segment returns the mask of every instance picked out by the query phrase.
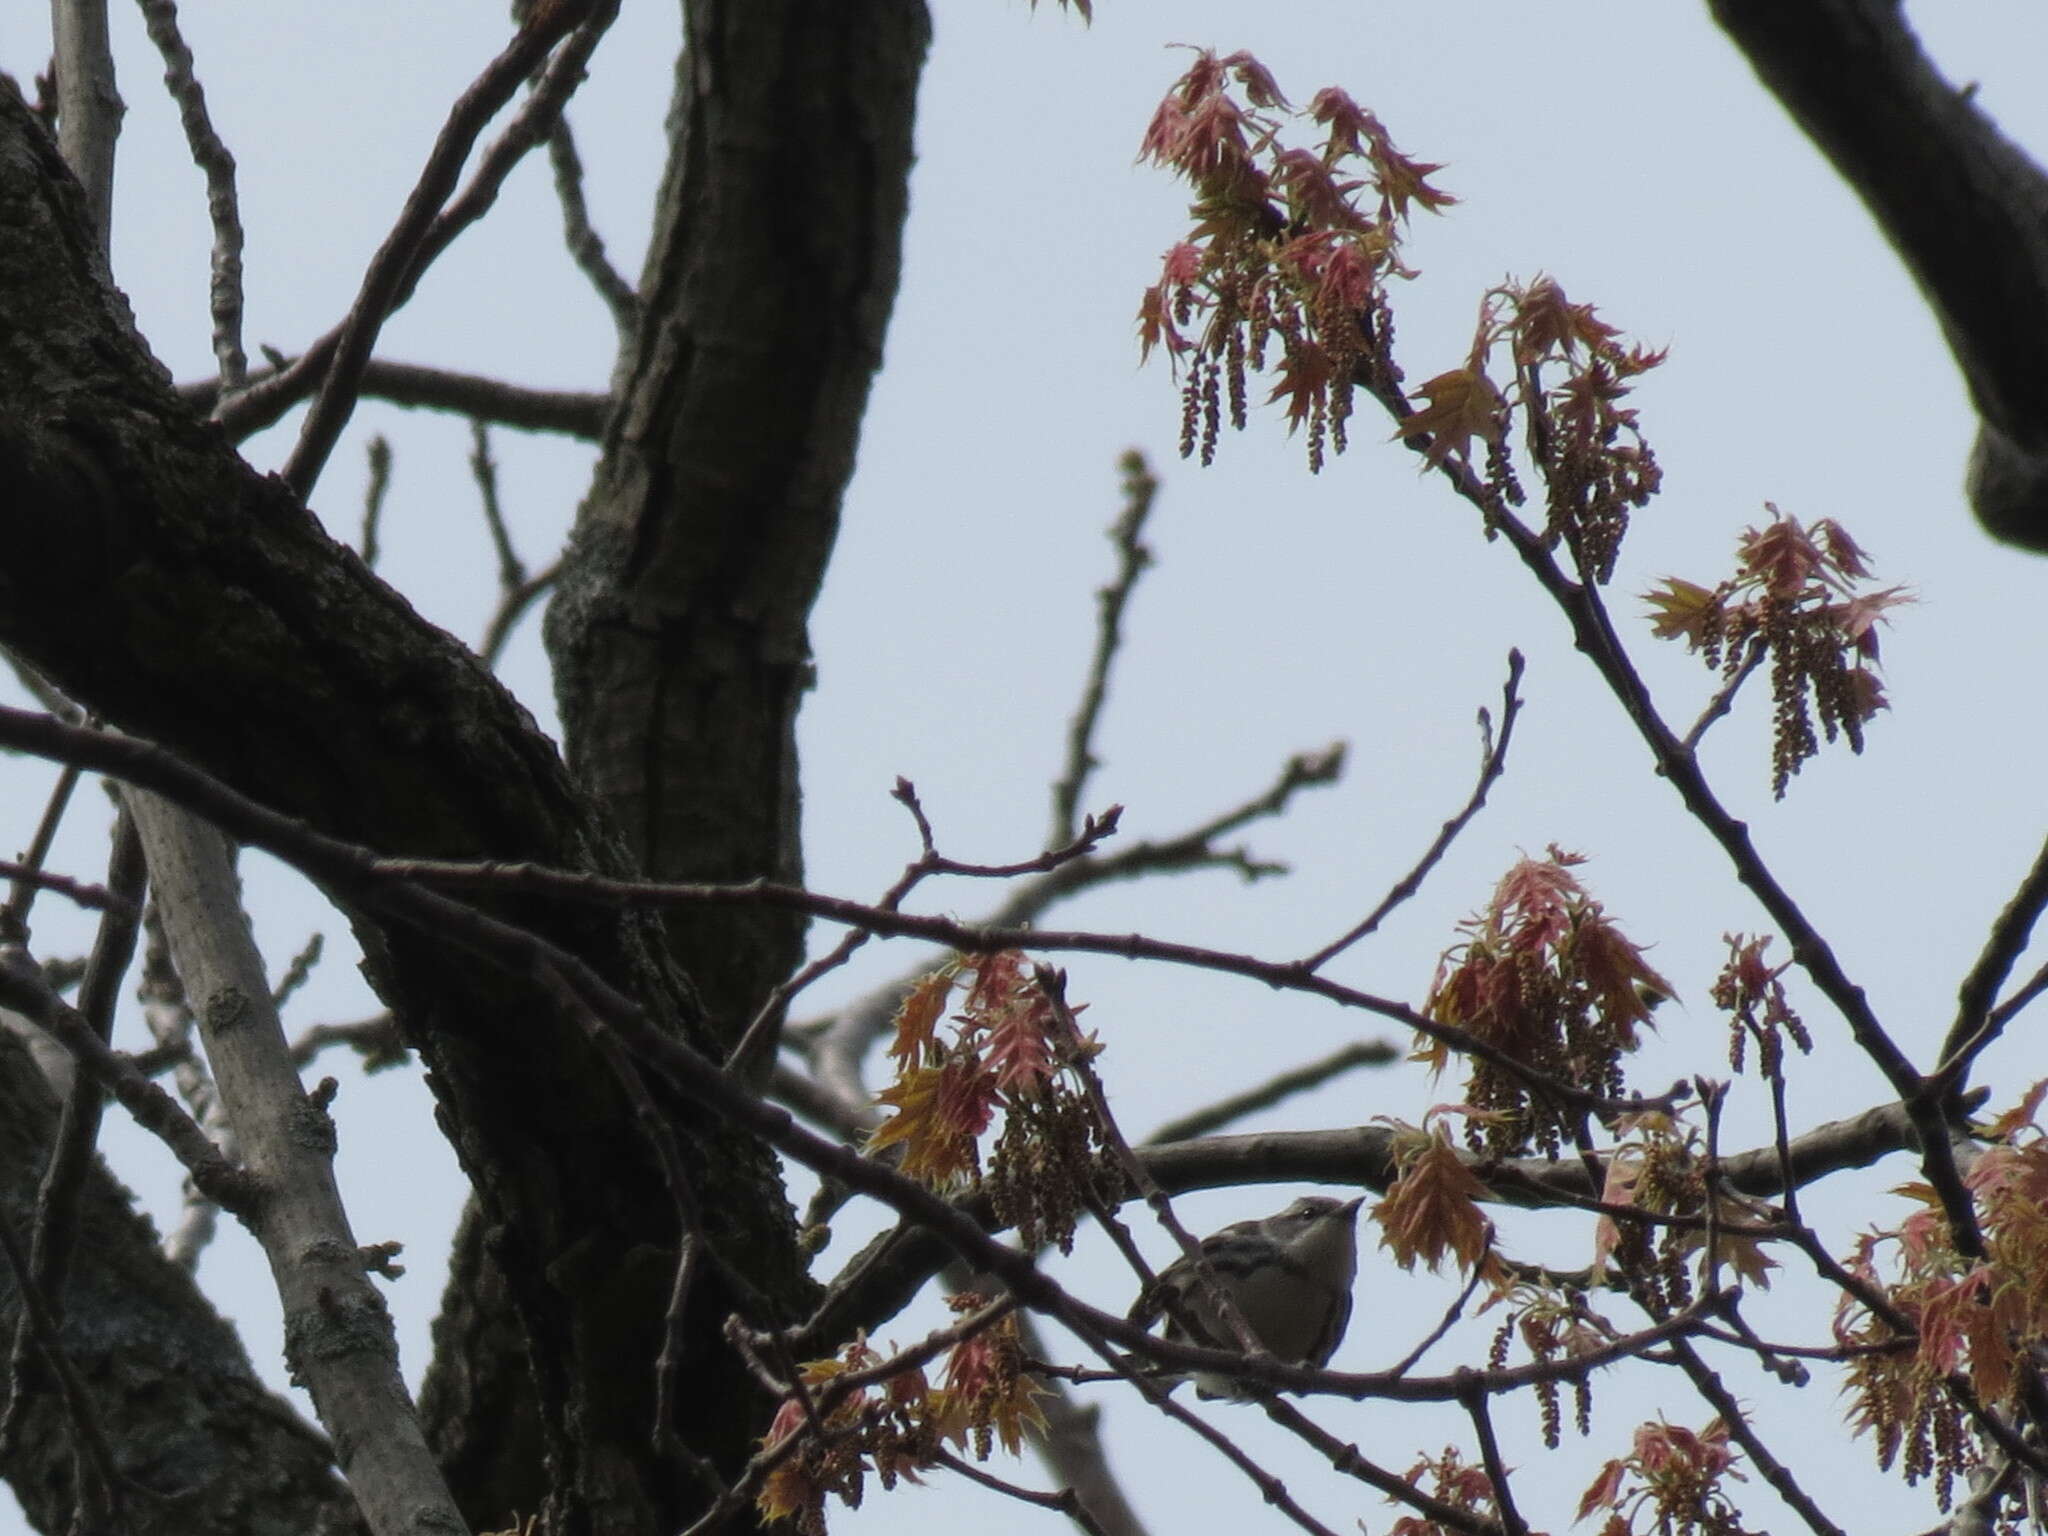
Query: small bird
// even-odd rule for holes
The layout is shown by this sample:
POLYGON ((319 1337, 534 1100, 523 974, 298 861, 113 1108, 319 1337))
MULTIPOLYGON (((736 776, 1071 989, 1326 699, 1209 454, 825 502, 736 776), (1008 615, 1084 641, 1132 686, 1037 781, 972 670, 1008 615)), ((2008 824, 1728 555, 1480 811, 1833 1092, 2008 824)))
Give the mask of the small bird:
MULTIPOLYGON (((1218 1287, 1227 1293, 1250 1330, 1273 1356, 1284 1362, 1320 1367, 1329 1360, 1349 1323, 1356 1266, 1356 1218, 1364 1198, 1345 1201, 1310 1195, 1263 1219, 1232 1224, 1202 1239, 1199 1246, 1218 1287)), ((1239 1350, 1237 1334, 1224 1320, 1189 1258, 1182 1256, 1146 1287, 1128 1315, 1141 1328, 1167 1315, 1167 1338, 1220 1349, 1239 1350), (1191 1334, 1166 1308, 1170 1298, 1194 1330, 1191 1334)), ((1219 1374, 1197 1375, 1198 1397, 1243 1400, 1264 1388, 1219 1374)))

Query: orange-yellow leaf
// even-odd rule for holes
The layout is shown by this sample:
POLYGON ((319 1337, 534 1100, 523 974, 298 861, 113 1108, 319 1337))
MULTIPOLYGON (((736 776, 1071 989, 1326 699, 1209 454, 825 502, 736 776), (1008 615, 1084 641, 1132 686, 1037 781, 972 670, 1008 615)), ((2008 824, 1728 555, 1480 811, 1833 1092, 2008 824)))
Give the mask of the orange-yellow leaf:
POLYGON ((1419 386, 1416 392, 1430 403, 1409 416, 1392 437, 1406 439, 1427 431, 1432 439, 1424 454, 1426 467, 1440 467, 1454 451, 1468 458, 1472 439, 1476 437, 1491 445, 1501 442, 1505 428, 1505 400, 1484 373, 1467 367, 1440 374, 1419 386))
POLYGON ((914 986, 898 1008, 894 1021, 895 1035, 887 1054, 897 1062, 899 1069, 919 1064, 935 1064, 938 1054, 935 1031, 953 987, 954 966, 949 965, 924 977, 914 986))
POLYGON ((1716 591, 1676 577, 1666 577, 1660 586, 1644 594, 1644 601, 1650 605, 1652 634, 1658 638, 1684 638, 1695 649, 1704 642, 1717 597, 1716 591))
POLYGON ((1388 1193, 1372 1210, 1382 1230, 1382 1245, 1391 1249, 1403 1269, 1411 1269, 1419 1258, 1435 1271, 1448 1251, 1468 1271, 1481 1261, 1490 1243, 1491 1225, 1476 1203, 1486 1191, 1441 1132, 1421 1137, 1421 1146, 1403 1161, 1401 1174, 1388 1193))

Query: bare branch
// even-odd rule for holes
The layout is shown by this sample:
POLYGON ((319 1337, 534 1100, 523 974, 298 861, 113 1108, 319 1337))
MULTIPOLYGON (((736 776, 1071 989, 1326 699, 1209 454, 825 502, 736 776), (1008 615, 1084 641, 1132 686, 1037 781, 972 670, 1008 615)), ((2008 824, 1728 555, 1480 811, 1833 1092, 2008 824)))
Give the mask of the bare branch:
POLYGON ((272 1006, 281 1013, 290 999, 308 980, 314 967, 320 960, 324 947, 324 936, 316 931, 288 964, 286 971, 272 991, 272 1006))
MULTIPOLYGON (((1054 854, 1041 855, 1046 872, 1018 886, 982 920, 987 927, 1017 929, 1030 925, 1056 903, 1110 882, 1205 868, 1233 868, 1249 880, 1283 871, 1280 866, 1255 861, 1242 850, 1215 848, 1216 839, 1252 821, 1281 814, 1299 790, 1336 783, 1343 767, 1344 748, 1335 743, 1321 752, 1296 754, 1285 763, 1272 785, 1248 800, 1175 837, 1132 843, 1104 856, 1063 859, 1054 854)), ((884 984, 822 1024, 808 1027, 803 1045, 816 1069, 837 1092, 866 1094, 847 1085, 858 1081, 858 1062, 886 1028, 902 996, 928 966, 884 984)), ((1026 865, 980 866, 980 872, 1025 869, 1026 865)))
POLYGON ((114 911, 122 909, 122 898, 100 885, 83 882, 67 876, 33 868, 27 863, 10 860, 0 860, 0 877, 59 894, 81 907, 91 910, 114 911))
POLYGON ((1104 1529, 1071 1487, 1054 1492, 1038 1492, 1006 1481, 947 1451, 939 1450, 938 1463, 985 1487, 1027 1504, 1064 1514, 1091 1536, 1108 1536, 1104 1529))
MULTIPOLYGON (((239 1162, 238 1143, 209 1071, 192 1046, 193 1018, 165 942, 159 914, 153 904, 144 917, 149 942, 145 950, 140 998, 144 1023, 156 1044, 149 1055, 167 1060, 179 1097, 226 1162, 239 1162)), ((195 1270, 199 1257, 216 1233, 218 1206, 199 1182, 188 1177, 185 1183, 182 1217, 163 1245, 166 1257, 189 1272, 195 1270)))
POLYGON ((472 450, 468 464, 479 492, 482 511, 499 563, 499 583, 503 593, 517 592, 528 581, 525 568, 513 547, 499 498, 496 464, 490 453, 488 427, 481 419, 471 419, 472 450))
POLYGON ((1507 1536, 1527 1536, 1528 1528, 1513 1500, 1507 1467, 1501 1455, 1485 1394, 1475 1391, 1461 1402, 1472 1422, 1481 1453, 1482 1462, 1507 1536))
MULTIPOLYGON (((598 439, 611 401, 601 392, 532 389, 491 378, 430 367, 374 359, 365 365, 359 393, 402 407, 440 410, 519 430, 555 433, 590 441, 598 439)), ((257 372, 247 389, 222 407, 222 423, 238 441, 275 423, 311 393, 318 379, 317 369, 305 369, 304 358, 283 358, 274 366, 257 372)), ((199 411, 213 411, 220 398, 216 382, 206 381, 180 385, 179 396, 199 411)))
POLYGON ((368 1274, 333 1178, 334 1128, 322 1101, 302 1091, 240 901, 226 842, 211 828, 156 796, 132 790, 127 796, 147 857, 172 955, 192 1000, 223 1102, 236 1127, 256 1201, 242 1211, 266 1253, 284 1310, 286 1350, 295 1376, 306 1382, 369 1528, 379 1536, 413 1531, 435 1522, 459 1531, 464 1524, 424 1439, 401 1375, 389 1315, 368 1274))
POLYGON ((516 587, 504 593, 479 645, 478 654, 487 666, 495 668, 519 622, 535 602, 555 585, 562 569, 559 558, 534 574, 516 587))
POLYGON ((547 138, 557 197, 563 212, 565 245, 571 257, 611 313, 623 353, 639 331, 642 307, 635 289, 610 262, 602 240, 591 223, 583 191, 583 169, 567 115, 557 120, 547 138))
POLYGON ((1768 654, 1768 647, 1753 644, 1734 673, 1715 693, 1684 737, 1682 743, 1686 750, 1695 751, 1709 728, 1730 712, 1735 698, 1741 687, 1760 665, 1768 654))
POLYGON ((359 544, 359 553, 365 565, 374 569, 380 556, 379 532, 390 481, 393 454, 388 440, 380 433, 371 436, 366 445, 367 477, 364 500, 364 513, 359 544))
MULTIPOLYGON (((1349 947, 1373 933, 1393 910, 1414 896, 1460 832, 1483 807, 1492 786, 1503 773, 1515 723, 1523 705, 1517 689, 1525 666, 1520 650, 1509 651, 1508 676, 1503 688, 1502 715, 1499 729, 1483 759, 1478 782, 1464 807, 1441 828, 1437 837, 1416 864, 1363 921, 1301 963, 1315 971, 1349 947)), ((1491 737, 1489 717, 1482 708, 1479 720, 1491 737)))
POLYGON ((125 107, 115 83, 114 62, 109 41, 105 0, 56 0, 51 9, 56 81, 58 139, 61 153, 85 191, 87 207, 104 262, 111 222, 115 151, 125 107))
POLYGON ((2035 925, 2048 902, 2048 841, 2044 844, 2035 861, 1992 927, 1980 956, 1964 979, 1959 990, 1957 1015, 1944 1041, 1937 1068, 1930 1074, 1929 1091, 1944 1092, 1963 1082, 1975 1058, 1996 1039, 2011 1016, 1993 1008, 1999 988, 2030 941, 2035 925))
MULTIPOLYGON (((616 12, 618 0, 598 0, 590 17, 582 22, 514 123, 486 155, 472 183, 458 199, 448 200, 475 139, 528 75, 543 63, 559 34, 553 26, 568 21, 578 6, 544 7, 517 35, 458 99, 399 218, 370 264, 357 298, 316 368, 324 376, 281 477, 299 499, 306 499, 353 408, 363 372, 385 318, 406 300, 421 274, 461 229, 487 212, 506 173, 550 125, 579 81, 589 52, 616 12)), ((317 345, 299 364, 304 367, 323 348, 317 345)))
POLYGON ((329 1046, 345 1046, 359 1055, 363 1072, 374 1073, 406 1061, 407 1053, 394 1016, 387 1011, 368 1019, 348 1023, 315 1025, 302 1032, 291 1044, 291 1057, 296 1068, 305 1069, 329 1046))
POLYGON ((235 159, 212 125, 192 55, 179 30, 175 0, 138 0, 148 34, 165 62, 165 86, 177 106, 191 156, 206 180, 209 219, 215 236, 210 261, 209 307, 212 318, 212 341, 222 393, 231 394, 246 383, 247 361, 242 338, 244 290, 242 260, 244 237, 238 208, 235 159))
POLYGON ((1048 845, 1056 846, 1073 840, 1081 795, 1088 777, 1097 762, 1092 753, 1092 739, 1106 695, 1110 670, 1121 642, 1123 616, 1137 582, 1154 558, 1140 537, 1154 501, 1159 484, 1139 449, 1128 449, 1119 460, 1125 509, 1109 534, 1118 552, 1118 571, 1109 585, 1099 590, 1097 638, 1081 700, 1071 723, 1064 771, 1053 787, 1053 813, 1048 845))
POLYGON ((1749 1423, 1741 1405, 1686 1339, 1678 1338, 1672 1344, 1674 1356, 1700 1395, 1709 1403, 1779 1498, 1794 1511, 1816 1536, 1845 1536, 1841 1529, 1829 1519, 1749 1423))
POLYGON ((202 1188, 220 1204, 231 1209, 248 1209, 257 1192, 245 1174, 229 1165, 199 1127, 166 1093, 101 1041, 90 1023, 50 989, 32 958, 19 945, 0 945, 0 1001, 50 1032, 132 1116, 138 1124, 165 1143, 202 1188))
POLYGON ((1399 1059, 1400 1051, 1384 1041, 1355 1041, 1319 1059, 1277 1075, 1245 1091, 1158 1125, 1147 1139, 1148 1146, 1178 1142, 1206 1136, 1228 1124, 1321 1085, 1359 1066, 1385 1066, 1399 1059))
POLYGON ((1969 91, 1944 81, 1919 46, 1902 7, 1891 0, 1818 0, 1790 7, 1763 0, 1710 0, 1714 19, 1745 54, 1761 80, 1864 202, 1916 280, 1941 324, 1981 419, 1968 485, 1978 519, 1995 535, 2036 550, 2048 549, 2048 237, 2040 212, 2048 203, 2048 176, 2000 131, 1969 91))
POLYGON ((43 871, 44 862, 80 776, 76 768, 68 765, 60 771, 28 849, 20 863, 8 862, 0 867, 13 881, 13 886, 0 910, 0 933, 24 940, 28 931, 28 918, 37 889, 56 888, 63 877, 46 875, 43 871))

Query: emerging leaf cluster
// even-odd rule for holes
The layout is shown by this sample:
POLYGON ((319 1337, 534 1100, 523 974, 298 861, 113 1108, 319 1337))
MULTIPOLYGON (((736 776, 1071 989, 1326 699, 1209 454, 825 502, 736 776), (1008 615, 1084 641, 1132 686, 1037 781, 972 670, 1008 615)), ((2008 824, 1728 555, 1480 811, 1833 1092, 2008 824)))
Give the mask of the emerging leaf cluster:
MULTIPOLYGON (((1490 1523, 1500 1524, 1501 1514, 1492 1480, 1482 1467, 1468 1464, 1455 1447, 1446 1446, 1440 1456, 1418 1460, 1405 1474, 1404 1480, 1413 1486, 1426 1489, 1435 1499, 1475 1518, 1490 1523)), ((1395 1520, 1390 1529, 1390 1536, 1448 1536, 1448 1528, 1440 1522, 1410 1513, 1395 1520)))
POLYGON ((889 1054, 897 1064, 897 1079, 876 1098, 896 1113, 870 1137, 870 1152, 901 1147, 902 1171, 941 1191, 958 1192, 982 1179, 980 1140, 1001 1110, 1005 1120, 984 1182, 1000 1220, 1015 1227, 1027 1248, 1053 1242, 1068 1251, 1079 1214, 1091 1197, 1103 1157, 1100 1126, 1074 1079, 1076 1070, 1102 1049, 1095 1038, 1079 1036, 1015 950, 974 959, 959 957, 920 981, 899 1008, 889 1054), (964 986, 966 996, 946 1035, 940 1029, 947 1003, 964 986))
MULTIPOLYGON (((1497 1291, 1485 1304, 1487 1308, 1504 1301, 1510 1308, 1494 1334, 1488 1358, 1489 1368, 1500 1369, 1508 1364, 1512 1342, 1519 1337, 1532 1361, 1545 1362, 1584 1358, 1604 1347, 1615 1334, 1612 1325, 1591 1310, 1582 1289, 1533 1275, 1497 1291)), ((1546 1449, 1557 1450, 1562 1438, 1562 1404, 1559 1380, 1547 1376, 1535 1384, 1546 1449)), ((1569 1379, 1574 1395, 1575 1425, 1581 1437, 1590 1436, 1592 1421, 1592 1374, 1586 1371, 1569 1379)))
POLYGON ((1233 428, 1247 424, 1247 373, 1266 371, 1274 347, 1272 401, 1284 401, 1290 429, 1305 427, 1310 468, 1321 469, 1327 444, 1343 452, 1356 388, 1376 394, 1402 421, 1395 434, 1420 450, 1429 469, 1457 461, 1477 474, 1484 503, 1495 508, 1525 500, 1506 448, 1514 411, 1521 410, 1529 453, 1546 486, 1546 538, 1568 542, 1581 569, 1597 582, 1608 580, 1629 513, 1656 493, 1662 476, 1633 411, 1620 404, 1637 376, 1662 361, 1663 354, 1625 345, 1589 304, 1573 304, 1553 279, 1505 283, 1486 293, 1465 363, 1415 387, 1423 407, 1410 408, 1396 360, 1388 283, 1418 274, 1402 260, 1402 243, 1413 207, 1437 211, 1456 201, 1429 180, 1442 166, 1416 161, 1397 150, 1383 124, 1342 90, 1326 87, 1298 112, 1254 56, 1202 52, 1155 112, 1139 154, 1182 175, 1195 189, 1191 235, 1166 253, 1160 280, 1144 292, 1138 317, 1143 353, 1161 345, 1184 375, 1181 451, 1211 463, 1226 407, 1233 428), (1284 141, 1290 125, 1307 125, 1307 146, 1284 141), (1505 346, 1507 388, 1490 374, 1505 346))
POLYGON ((1916 1182, 1898 1190, 1919 1205, 1901 1224, 1862 1237, 1847 1266, 1856 1277, 1881 1290, 1893 1313, 1911 1326, 1907 1335, 1850 1296, 1845 1296, 1834 1328, 1839 1343, 1864 1349, 1851 1363, 1847 1387, 1852 1426, 1873 1433, 1879 1467, 1888 1470, 1903 1451, 1902 1471, 1910 1483, 1933 1474, 1940 1507, 1950 1508, 1954 1478, 1976 1464, 1981 1453, 1944 1379, 1961 1372, 1980 1403, 2000 1413, 2017 1409, 2028 1362, 2048 1340, 2048 1141, 2033 1121, 2048 1085, 2040 1082, 1990 1129, 1997 1143, 1981 1154, 1965 1174, 1983 1236, 1984 1256, 1966 1259, 1955 1246, 1950 1225, 1931 1187, 1916 1182))
POLYGON ((1737 1074, 1744 1070, 1746 1041, 1752 1038, 1758 1043, 1759 1070, 1766 1079, 1777 1079, 1782 1073, 1783 1037, 1789 1035, 1803 1055, 1812 1052, 1812 1039, 1797 1011, 1792 1007, 1782 978, 1793 962, 1789 960, 1772 968, 1762 959, 1771 937, 1725 934, 1730 956, 1709 993, 1714 1004, 1731 1015, 1730 1064, 1737 1074))
POLYGON ((1700 1258, 1729 1263, 1750 1283, 1766 1289, 1775 1262, 1763 1253, 1756 1225, 1766 1214, 1724 1191, 1714 1195, 1713 1253, 1708 1254, 1708 1181, 1697 1133, 1663 1109, 1653 1109, 1621 1117, 1616 1127, 1621 1136, 1608 1158, 1602 1203, 1632 1208, 1655 1216, 1695 1218, 1684 1223, 1650 1226, 1603 1215, 1596 1226, 1593 1277, 1600 1281, 1614 1264, 1629 1274, 1631 1294, 1654 1314, 1667 1316, 1693 1301, 1693 1263, 1700 1258))
POLYGON ((1265 371, 1271 348, 1279 351, 1271 400, 1286 400, 1290 427, 1306 427, 1310 468, 1321 468, 1326 440, 1342 451, 1356 382, 1398 384, 1391 360, 1392 318, 1384 292, 1388 279, 1414 275, 1399 259, 1402 231, 1413 205, 1436 211, 1455 200, 1428 181, 1440 167, 1417 162, 1398 152, 1382 124, 1341 90, 1324 89, 1301 112, 1293 108, 1263 65, 1243 51, 1223 58, 1203 49, 1160 105, 1144 135, 1139 156, 1178 172, 1195 188, 1191 236, 1167 252, 1160 282, 1145 291, 1138 316, 1143 350, 1163 345, 1177 366, 1184 364, 1182 454, 1213 460, 1226 393, 1232 426, 1246 425, 1246 373, 1265 371), (1281 135, 1291 121, 1318 129, 1314 146, 1286 146, 1281 135))
POLYGON ((1725 1479, 1743 1480, 1725 1422, 1717 1418, 1697 1432, 1659 1420, 1638 1427, 1630 1456, 1609 1461, 1582 1497, 1577 1517, 1581 1522, 1602 1509, 1610 1511, 1598 1536, 1628 1536, 1654 1532, 1658 1536, 1746 1536, 1737 1511, 1721 1488, 1725 1479))
MULTIPOLYGON (((1603 584, 1610 579, 1632 508, 1644 507, 1661 486, 1662 471, 1640 427, 1637 411, 1621 404, 1638 376, 1665 360, 1665 353, 1622 344, 1618 329, 1599 319, 1592 304, 1573 304, 1554 280, 1540 276, 1531 284, 1503 283, 1482 300, 1479 328, 1465 372, 1491 390, 1485 371, 1498 344, 1505 343, 1514 378, 1508 401, 1522 413, 1528 450, 1546 488, 1545 539, 1564 542, 1587 579, 1603 584)), ((1488 464, 1491 489, 1516 503, 1522 499, 1497 441, 1488 464)), ((1428 455, 1442 458, 1441 436, 1433 440, 1428 455)), ((1428 411, 1409 422, 1427 424, 1428 411)))
POLYGON ((1782 799, 1792 776, 1819 750, 1814 714, 1828 743, 1843 735, 1856 753, 1863 750, 1863 725, 1887 704, 1877 672, 1879 658, 1877 627, 1892 607, 1913 600, 1903 588, 1858 591, 1872 574, 1866 555, 1837 522, 1826 518, 1805 526, 1767 503, 1772 522, 1745 530, 1738 542, 1737 573, 1711 589, 1672 576, 1645 596, 1653 611, 1652 631, 1660 638, 1682 639, 1731 683, 1768 658, 1774 707, 1773 790, 1782 799))
MULTIPOLYGON (((887 1489, 934 1465, 948 1442, 987 1461, 997 1439, 1012 1456, 1021 1449, 1026 1427, 1044 1427, 1033 1387, 1022 1369, 1024 1357, 1015 1315, 1008 1314, 953 1345, 947 1356, 944 1388, 932 1388, 922 1368, 906 1368, 873 1385, 860 1384, 823 1409, 818 1395, 834 1381, 853 1372, 872 1372, 887 1362, 860 1336, 835 1357, 806 1363, 800 1371, 800 1389, 783 1402, 761 1444, 770 1452, 799 1436, 764 1480, 756 1504, 765 1521, 793 1519, 803 1536, 825 1536, 824 1501, 829 1493, 851 1508, 860 1505, 870 1473, 887 1489)), ((986 1307, 989 1298, 964 1291, 948 1300, 958 1314, 986 1307)))
MULTIPOLYGON (((1459 926, 1465 937, 1443 956, 1424 1010, 1433 1021, 1463 1030, 1544 1076, 1612 1097, 1623 1088, 1622 1056, 1638 1044, 1638 1027, 1651 1021, 1651 1000, 1673 991, 1571 873, 1582 858, 1552 847, 1544 860, 1522 859, 1501 879, 1487 908, 1459 926)), ((1466 1138, 1475 1151, 1508 1157, 1533 1150, 1556 1154, 1572 1121, 1566 1107, 1533 1091, 1523 1078, 1492 1062, 1474 1056, 1464 1098, 1471 1111, 1466 1138)), ((1433 1037, 1420 1044, 1416 1057, 1440 1072, 1450 1060, 1450 1046, 1433 1037)))

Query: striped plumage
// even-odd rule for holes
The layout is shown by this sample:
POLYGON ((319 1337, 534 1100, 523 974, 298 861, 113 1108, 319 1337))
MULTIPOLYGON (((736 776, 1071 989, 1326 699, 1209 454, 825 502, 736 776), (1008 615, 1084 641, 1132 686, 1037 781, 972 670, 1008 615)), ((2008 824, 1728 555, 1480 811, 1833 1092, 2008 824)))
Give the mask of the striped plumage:
MULTIPOLYGON (((1332 1355, 1350 1319, 1356 1264, 1356 1218, 1363 1198, 1345 1202, 1322 1196, 1300 1198, 1272 1217, 1230 1225, 1201 1240, 1202 1251, 1216 1282, 1228 1292, 1251 1331, 1274 1357, 1289 1363, 1323 1366, 1332 1355)), ((1167 1315, 1167 1337, 1215 1348, 1237 1350, 1240 1344, 1200 1282, 1193 1263, 1184 1256, 1161 1273, 1131 1309, 1130 1320, 1143 1327, 1167 1315), (1167 1312, 1168 1297, 1175 1297, 1190 1327, 1185 1328, 1167 1312)), ((1226 1377, 1198 1376, 1198 1394, 1204 1397, 1245 1397, 1247 1387, 1226 1377)))

